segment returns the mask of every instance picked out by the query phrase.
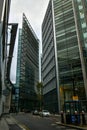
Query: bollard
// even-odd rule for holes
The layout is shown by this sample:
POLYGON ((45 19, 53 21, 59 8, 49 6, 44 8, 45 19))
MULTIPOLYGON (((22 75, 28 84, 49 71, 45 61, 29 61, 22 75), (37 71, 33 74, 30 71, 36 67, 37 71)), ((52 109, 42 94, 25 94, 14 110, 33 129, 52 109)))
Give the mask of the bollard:
POLYGON ((85 125, 86 123, 85 114, 83 110, 82 112, 82 125, 85 125))
POLYGON ((61 113, 61 123, 64 123, 64 114, 62 110, 61 113))
POLYGON ((76 110, 75 113, 75 124, 78 124, 78 114, 76 110))
POLYGON ((71 122, 71 115, 69 109, 66 114, 66 124, 70 124, 71 122))

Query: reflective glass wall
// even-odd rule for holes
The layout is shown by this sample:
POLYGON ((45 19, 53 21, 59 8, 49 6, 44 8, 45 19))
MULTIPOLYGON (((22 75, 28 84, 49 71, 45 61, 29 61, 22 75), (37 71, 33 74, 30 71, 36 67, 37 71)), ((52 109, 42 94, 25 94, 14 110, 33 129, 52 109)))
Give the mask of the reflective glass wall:
POLYGON ((21 47, 20 64, 20 73, 19 77, 20 75, 19 84, 19 105, 20 111, 23 111, 24 109, 33 110, 35 106, 37 101, 36 94, 36 86, 39 79, 39 41, 34 32, 32 28, 25 15, 23 13, 23 21, 22 28, 21 43, 21 47))
POLYGON ((63 107, 64 101, 73 100, 75 97, 80 100, 84 100, 85 98, 85 92, 83 78, 81 63, 79 48, 78 43, 78 39, 76 27, 75 23, 75 19, 73 9, 72 0, 54 0, 54 11, 55 25, 56 37, 57 51, 57 55, 59 75, 59 85, 60 97, 61 109, 63 109, 63 107))

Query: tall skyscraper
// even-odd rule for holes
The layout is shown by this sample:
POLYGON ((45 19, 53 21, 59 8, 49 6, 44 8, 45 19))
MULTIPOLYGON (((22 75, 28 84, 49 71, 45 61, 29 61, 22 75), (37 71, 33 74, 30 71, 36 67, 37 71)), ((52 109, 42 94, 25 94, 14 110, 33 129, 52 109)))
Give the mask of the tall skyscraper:
POLYGON ((22 30, 20 30, 19 37, 18 49, 17 68, 17 80, 16 78, 17 84, 17 88, 16 88, 18 92, 18 88, 19 90, 19 106, 18 104, 20 111, 28 109, 29 110, 35 109, 33 108, 36 107, 37 100, 36 97, 36 87, 37 83, 39 80, 39 41, 30 24, 27 19, 25 15, 23 13, 23 19, 22 30))
MULTIPOLYGON (((43 86, 44 86, 43 90, 44 100, 44 104, 45 108, 50 110, 51 111, 60 112, 58 111, 63 110, 65 101, 69 101, 74 100, 74 96, 75 97, 79 98, 75 100, 86 100, 87 98, 87 19, 86 15, 87 9, 87 0, 50 0, 42 25, 42 50, 43 54, 42 61, 42 72, 43 86)), ((85 105, 83 103, 83 107, 87 109, 85 105)))

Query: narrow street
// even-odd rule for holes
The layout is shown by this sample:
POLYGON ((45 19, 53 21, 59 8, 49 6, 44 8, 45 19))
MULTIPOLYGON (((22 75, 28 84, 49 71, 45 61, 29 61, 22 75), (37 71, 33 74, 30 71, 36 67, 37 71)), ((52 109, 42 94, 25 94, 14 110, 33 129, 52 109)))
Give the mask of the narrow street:
MULTIPOLYGON (((24 130, 78 130, 76 128, 72 128, 64 126, 58 125, 56 122, 58 121, 52 117, 44 117, 36 116, 31 114, 25 113, 16 115, 12 116, 14 117, 18 125, 22 127, 20 128, 24 128, 24 130)), ((9 127, 10 125, 10 130, 22 130, 15 124, 10 124, 9 127)))

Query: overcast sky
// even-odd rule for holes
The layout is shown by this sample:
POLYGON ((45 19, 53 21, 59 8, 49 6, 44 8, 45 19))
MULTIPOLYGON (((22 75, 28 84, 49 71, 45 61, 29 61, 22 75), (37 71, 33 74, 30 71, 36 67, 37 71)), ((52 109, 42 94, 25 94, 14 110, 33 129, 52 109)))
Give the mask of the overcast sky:
MULTIPOLYGON (((24 12, 28 20, 36 34, 39 39, 41 40, 41 25, 46 11, 49 0, 11 0, 10 14, 9 21, 11 23, 19 23, 19 27, 23 26, 22 25, 22 15, 24 12)), ((16 65, 16 59, 17 47, 17 43, 16 41, 15 52, 14 50, 13 61, 11 73, 11 78, 12 82, 15 82, 16 65)))

